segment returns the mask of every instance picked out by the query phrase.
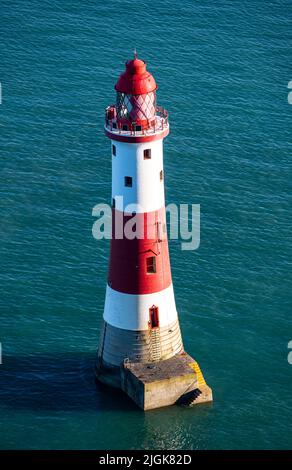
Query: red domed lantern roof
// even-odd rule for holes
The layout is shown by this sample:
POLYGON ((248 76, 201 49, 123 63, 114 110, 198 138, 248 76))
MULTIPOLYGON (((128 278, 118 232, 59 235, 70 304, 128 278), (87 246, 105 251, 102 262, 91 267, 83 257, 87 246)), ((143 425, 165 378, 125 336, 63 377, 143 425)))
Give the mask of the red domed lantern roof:
POLYGON ((135 53, 135 58, 126 62, 126 71, 119 77, 118 81, 115 86, 116 91, 127 94, 135 95, 146 94, 154 91, 157 89, 157 85, 151 73, 146 70, 146 62, 137 58, 137 56, 135 53))

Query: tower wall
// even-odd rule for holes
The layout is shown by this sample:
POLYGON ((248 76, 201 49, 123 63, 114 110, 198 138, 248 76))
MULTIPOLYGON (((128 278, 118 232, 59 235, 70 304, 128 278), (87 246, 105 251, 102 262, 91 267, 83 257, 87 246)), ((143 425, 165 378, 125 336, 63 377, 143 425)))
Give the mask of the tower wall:
POLYGON ((177 321, 177 313, 172 284, 167 288, 158 292, 143 295, 139 294, 125 294, 117 291, 107 286, 106 293, 106 297, 104 311, 104 320, 108 323, 117 328, 136 331, 143 330, 147 330, 149 326, 149 308, 153 305, 159 306, 159 324, 160 328, 166 327, 171 324, 177 321))
POLYGON ((115 157, 112 151, 112 198, 116 198, 116 204, 115 208, 120 211, 125 211, 128 205, 132 205, 126 212, 148 213, 160 209, 165 206, 164 191, 164 174, 160 180, 160 172, 163 171, 163 139, 150 142, 142 143, 130 143, 111 140, 112 150, 115 145, 115 157), (124 178, 128 176, 132 178, 132 187, 126 187, 124 178), (144 158, 144 150, 150 150, 151 154, 151 158, 144 158), (123 202, 117 198, 117 196, 123 196, 123 202))
POLYGON ((171 276, 166 225, 164 187, 163 158, 163 138, 149 142, 131 143, 111 140, 112 166, 112 204, 113 230, 111 244, 108 282, 104 310, 104 325, 98 354, 106 367, 118 366, 126 359, 137 362, 155 362, 169 358, 180 352, 183 348, 171 276), (150 310, 153 305, 158 308, 159 326, 152 328, 150 317, 150 310), (138 238, 128 239, 125 235, 127 223, 134 222, 138 238), (149 256, 155 258, 155 273, 147 273, 147 260, 149 256), (131 186, 127 186, 124 178, 131 178, 131 186))

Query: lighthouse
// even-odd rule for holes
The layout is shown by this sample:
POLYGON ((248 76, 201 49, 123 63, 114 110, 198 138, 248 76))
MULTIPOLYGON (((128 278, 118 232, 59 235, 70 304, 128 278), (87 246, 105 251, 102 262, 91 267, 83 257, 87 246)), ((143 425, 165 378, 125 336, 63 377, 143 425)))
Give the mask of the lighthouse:
POLYGON ((173 287, 168 246, 165 204, 163 156, 163 142, 169 131, 168 112, 157 104, 157 83, 147 68, 146 63, 135 54, 134 58, 126 62, 125 70, 120 76, 115 86, 116 102, 105 109, 105 133, 111 142, 112 178, 112 232, 108 276, 101 332, 96 364, 96 378, 103 383, 120 388, 132 398, 139 407, 145 410, 178 403, 191 404, 212 401, 212 391, 207 385, 197 362, 184 351, 173 287))

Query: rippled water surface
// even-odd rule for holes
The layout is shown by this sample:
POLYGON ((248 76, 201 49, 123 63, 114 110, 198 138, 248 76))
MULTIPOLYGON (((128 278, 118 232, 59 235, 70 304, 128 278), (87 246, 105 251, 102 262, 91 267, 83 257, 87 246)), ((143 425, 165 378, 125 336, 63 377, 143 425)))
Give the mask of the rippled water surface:
POLYGON ((287 100, 287 83, 291 80, 292 8, 289 0, 261 1, 163 0, 156 2, 117 0, 113 2, 66 0, 22 1, 4 0, 1 7, 2 103, 0 107, 2 160, 1 185, 2 282, 0 336, 3 352, 3 363, 0 367, 0 448, 80 449, 153 448, 157 449, 292 448, 292 367, 287 360, 287 344, 292 338, 291 303, 291 125, 292 109, 287 100), (92 208, 97 203, 110 201, 111 168, 109 143, 103 134, 103 108, 114 100, 113 85, 135 46, 159 84, 158 102, 170 112, 171 132, 165 143, 165 174, 167 202, 201 204, 201 244, 197 251, 181 251, 179 241, 171 241, 170 248, 176 298, 186 350, 198 360, 214 393, 214 405, 188 409, 174 407, 142 413, 124 396, 94 385, 93 365, 104 301, 109 244, 92 238, 92 208))

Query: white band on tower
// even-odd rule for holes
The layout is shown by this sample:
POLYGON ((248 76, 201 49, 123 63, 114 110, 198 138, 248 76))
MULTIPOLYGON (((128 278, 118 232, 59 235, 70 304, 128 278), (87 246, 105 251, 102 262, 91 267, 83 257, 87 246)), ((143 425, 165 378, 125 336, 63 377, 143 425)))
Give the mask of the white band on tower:
POLYGON ((163 160, 163 139, 145 143, 129 143, 112 141, 112 198, 116 200, 115 204, 115 208, 120 211, 127 211, 127 206, 131 204, 131 212, 143 213, 157 210, 165 206, 164 189, 163 160), (122 199, 118 198, 122 195, 122 199))

